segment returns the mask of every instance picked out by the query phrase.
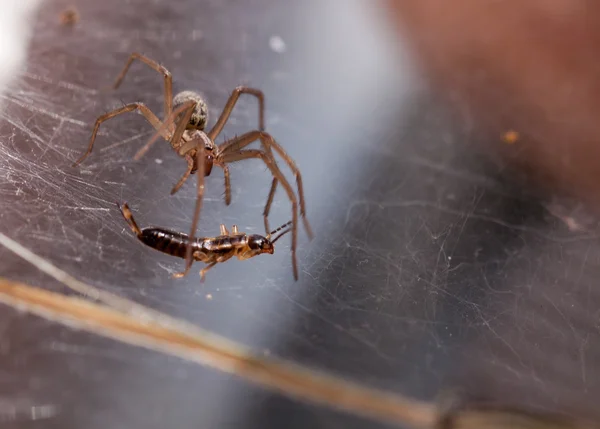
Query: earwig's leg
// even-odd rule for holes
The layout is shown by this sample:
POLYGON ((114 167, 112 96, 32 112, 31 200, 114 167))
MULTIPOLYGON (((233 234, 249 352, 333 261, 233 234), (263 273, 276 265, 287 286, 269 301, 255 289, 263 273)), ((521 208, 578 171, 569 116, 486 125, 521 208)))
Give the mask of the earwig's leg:
POLYGON ((229 234, 228 230, 227 229, 225 224, 220 224, 220 235, 223 236, 228 236, 229 234))
POLYGON ((189 177, 195 165, 194 159, 190 156, 186 154, 185 158, 188 164, 188 167, 186 171, 171 191, 170 194, 173 195, 177 192, 189 177))
POLYGON ((273 178, 272 184, 270 189, 265 207, 263 211, 264 224, 266 233, 269 234, 271 232, 268 220, 268 217, 278 183, 278 178, 273 178))
POLYGON ((205 279, 206 272, 216 265, 217 263, 218 262, 214 262, 212 263, 211 263, 205 267, 200 271, 201 282, 204 283, 205 279))
POLYGON ((135 221, 127 203, 124 203, 122 206, 117 203, 117 205, 119 208, 123 216, 133 232, 138 236, 138 238, 142 236, 142 232, 135 221))
POLYGON ((186 267, 183 272, 174 273, 172 276, 173 279, 177 279, 185 277, 189 272, 191 267, 192 266, 188 267, 186 265, 186 267))
POLYGON ((233 109, 241 94, 249 94, 257 97, 259 104, 259 130, 263 131, 265 127, 264 124, 264 95, 262 91, 252 88, 243 86, 239 86, 234 89, 227 102, 220 116, 214 126, 207 134, 210 139, 214 141, 219 135, 230 116, 233 109))
POLYGON ((233 225, 232 228, 232 234, 235 235, 239 234, 238 226, 237 225, 233 225))
MULTIPOLYGON (((297 263, 296 258, 297 236, 298 204, 296 196, 291 186, 274 161, 265 151, 251 149, 249 150, 242 150, 237 152, 224 155, 222 161, 225 162, 236 162, 244 159, 255 158, 261 159, 270 170, 273 176, 278 179, 288 195, 292 205, 292 242, 291 246, 293 273, 296 280, 298 279, 297 263)), ((262 139, 262 133, 258 132, 251 132, 238 137, 240 146, 245 146, 258 139, 262 139)))
POLYGON ((173 145, 173 142, 178 142, 182 137, 186 126, 192 114, 196 104, 193 100, 189 102, 184 104, 173 112, 170 116, 166 118, 159 128, 157 128, 157 133, 134 155, 134 160, 139 160, 150 148, 159 137, 165 133, 170 137, 165 138, 173 145), (179 122, 174 130, 172 129, 176 119, 182 112, 185 112, 181 122, 179 122))
MULTIPOLYGON (((191 268, 192 264, 187 265, 186 263, 186 266, 183 272, 174 273, 172 276, 172 278, 177 279, 185 277, 189 272, 191 268)), ((193 264, 193 260, 192 258, 192 262, 193 264)), ((194 256, 193 254, 192 257, 194 256)))
POLYGON ((164 79, 164 92, 165 98, 164 103, 165 119, 169 116, 172 110, 172 101, 173 97, 172 92, 172 77, 170 72, 164 67, 153 60, 139 53, 132 53, 123 69, 115 81, 112 89, 117 89, 122 82, 133 61, 137 59, 163 75, 164 79))
POLYGON ((197 159, 201 161, 197 163, 197 169, 196 173, 197 177, 197 189, 196 202, 189 237, 188 245, 186 251, 186 270, 189 270, 189 268, 193 262, 192 255, 192 244, 194 241, 202 206, 204 191, 204 183, 205 177, 204 170, 205 166, 203 161, 204 159, 204 143, 202 140, 198 140, 196 153, 197 159))
POLYGON ((171 136, 167 129, 163 129, 163 124, 150 110, 150 109, 141 103, 131 103, 100 116, 96 121, 90 140, 87 150, 73 165, 73 168, 82 162, 91 154, 98 130, 102 123, 118 115, 136 110, 138 110, 158 132, 157 137, 162 137, 169 141, 170 136, 171 136))

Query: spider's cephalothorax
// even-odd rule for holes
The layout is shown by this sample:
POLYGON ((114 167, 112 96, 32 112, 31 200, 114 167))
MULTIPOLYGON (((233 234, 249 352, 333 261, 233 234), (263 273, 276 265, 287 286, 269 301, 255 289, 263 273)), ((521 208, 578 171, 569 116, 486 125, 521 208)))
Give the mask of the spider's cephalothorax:
MULTIPOLYGON (((298 210, 303 221, 308 236, 312 239, 312 231, 305 215, 305 206, 301 174, 291 158, 269 133, 264 132, 264 94, 259 90, 243 86, 236 87, 230 96, 216 122, 209 131, 205 131, 208 119, 208 109, 206 103, 200 94, 190 91, 183 91, 172 97, 172 76, 168 70, 154 61, 138 53, 133 53, 115 82, 114 89, 120 85, 133 61, 137 59, 163 75, 164 79, 164 121, 160 120, 150 109, 140 102, 132 103, 100 116, 96 121, 87 150, 73 165, 78 165, 90 155, 100 125, 107 120, 123 113, 137 111, 157 130, 156 134, 135 154, 135 159, 140 159, 160 136, 168 141, 177 154, 186 160, 188 166, 186 171, 171 191, 171 195, 176 193, 192 173, 196 173, 198 181, 196 202, 189 240, 193 242, 199 219, 204 191, 204 177, 210 174, 214 165, 223 169, 225 181, 225 201, 228 206, 231 201, 230 173, 228 164, 246 159, 261 159, 273 175, 272 183, 263 213, 265 232, 270 232, 268 217, 275 192, 279 183, 283 187, 292 205, 291 233, 292 237, 291 249, 294 278, 298 278, 296 258, 298 210), (241 94, 249 94, 257 98, 259 103, 259 121, 257 129, 225 141, 217 146, 215 142, 229 118, 236 103, 241 94), (277 152, 293 172, 297 184, 298 196, 278 166, 272 151, 277 152), (260 149, 248 149, 249 144, 260 140, 261 145, 260 149)), ((188 246, 184 275, 189 271, 192 261, 192 247, 188 246)))
MULTIPOLYGON (((209 139, 202 130, 194 129, 188 129, 183 132, 182 138, 177 142, 171 142, 174 148, 180 156, 193 158, 194 162, 190 174, 195 174, 198 169, 198 162, 201 162, 201 157, 204 161, 204 176, 209 176, 215 163, 215 159, 217 148, 213 141, 209 139), (198 142, 203 141, 204 145, 203 158, 198 155, 198 142)), ((177 189, 173 189, 171 193, 172 194, 176 193, 177 189)))

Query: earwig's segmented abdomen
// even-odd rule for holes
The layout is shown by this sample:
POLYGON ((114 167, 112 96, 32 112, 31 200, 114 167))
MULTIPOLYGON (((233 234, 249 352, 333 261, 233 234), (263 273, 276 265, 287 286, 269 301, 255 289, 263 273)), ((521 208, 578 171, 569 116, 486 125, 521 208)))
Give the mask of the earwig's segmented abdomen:
MULTIPOLYGON (((143 243, 163 253, 180 258, 185 258, 186 254, 186 247, 190 239, 187 234, 156 227, 148 227, 141 230, 141 234, 137 236, 143 243)), ((247 236, 243 234, 232 236, 220 236, 212 238, 196 238, 192 244, 193 254, 198 252, 207 257, 211 261, 217 257, 229 254, 237 249, 245 247, 247 243, 247 236)), ((196 257, 194 259, 206 261, 204 257, 200 258, 196 257)))
MULTIPOLYGON (((142 233, 139 239, 145 244, 157 250, 170 255, 181 258, 185 258, 186 253, 186 249, 189 239, 186 234, 159 228, 150 227, 142 229, 142 233)), ((192 246, 194 250, 201 250, 199 245, 193 242, 192 246)))

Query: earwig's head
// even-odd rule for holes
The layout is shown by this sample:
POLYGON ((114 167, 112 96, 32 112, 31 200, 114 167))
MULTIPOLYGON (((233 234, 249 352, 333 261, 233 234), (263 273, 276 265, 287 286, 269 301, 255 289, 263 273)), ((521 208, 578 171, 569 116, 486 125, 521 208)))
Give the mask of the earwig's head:
POLYGON ((208 121, 208 108, 206 103, 201 95, 192 91, 184 91, 177 94, 173 99, 173 111, 185 103, 191 101, 196 101, 196 106, 188 124, 188 129, 197 129, 202 130, 205 128, 208 121))
POLYGON ((262 236, 258 235, 250 235, 248 238, 248 246, 251 250, 254 255, 266 253, 273 254, 274 252, 274 247, 272 242, 268 239, 262 236))

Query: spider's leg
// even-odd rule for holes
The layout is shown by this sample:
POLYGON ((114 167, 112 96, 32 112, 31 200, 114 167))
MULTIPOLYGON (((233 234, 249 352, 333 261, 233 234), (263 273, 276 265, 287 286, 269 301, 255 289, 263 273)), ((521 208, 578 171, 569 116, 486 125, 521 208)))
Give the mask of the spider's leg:
POLYGON ((185 158, 188 164, 186 171, 176 184, 172 189, 170 193, 172 195, 174 195, 181 187, 189 177, 191 173, 194 168, 195 163, 193 158, 187 154, 185 158))
MULTIPOLYGON (((233 153, 242 149, 256 140, 249 140, 242 138, 247 135, 245 133, 244 135, 227 140, 219 145, 218 148, 217 153, 223 156, 233 153)), ((274 178, 271 187, 263 213, 264 224, 266 234, 270 232, 268 217, 278 182, 278 178, 274 178)), ((229 176, 229 169, 226 164, 221 162, 217 164, 223 168, 225 174, 226 204, 229 205, 231 198, 231 194, 229 176)), ((270 154, 270 148, 267 149, 270 154)), ((271 158, 275 161, 271 154, 271 158)))
POLYGON ((167 129, 163 129, 163 124, 150 110, 150 109, 141 103, 131 103, 100 116, 96 121, 90 140, 87 150, 72 166, 76 166, 82 162, 91 154, 98 130, 102 123, 110 119, 123 113, 130 112, 136 110, 140 112, 157 131, 157 137, 162 137, 169 140, 170 135, 167 129))
MULTIPOLYGON (((281 172, 272 156, 265 151, 252 149, 242 150, 231 153, 223 154, 222 158, 222 162, 228 163, 253 158, 258 158, 262 160, 269 169, 274 177, 280 182, 292 204, 292 242, 291 246, 293 273, 296 280, 298 279, 297 263, 296 258, 297 236, 298 204, 296 196, 291 186, 285 177, 281 172)), ((246 146, 254 141, 262 138, 262 134, 258 131, 254 131, 238 137, 238 142, 241 147, 246 146)))
POLYGON ((189 236, 189 240, 186 252, 186 270, 189 270, 193 262, 192 253, 192 243, 194 242, 202 205, 204 193, 204 184, 205 176, 204 171, 205 167, 204 160, 204 141, 198 138, 197 142, 196 155, 199 162, 197 162, 197 169, 196 173, 197 177, 197 189, 196 202, 189 236))
MULTIPOLYGON (((302 177, 300 171, 293 160, 282 147, 270 134, 261 131, 261 141, 264 147, 269 149, 273 148, 283 159, 291 170, 296 180, 298 191, 298 195, 300 207, 300 214, 302 218, 305 229, 309 238, 312 239, 314 235, 311 227, 306 217, 306 211, 302 177)), ((267 206, 265 208, 265 216, 268 216, 270 206, 277 184, 274 180, 271 190, 272 194, 269 195, 270 199, 267 206)))
MULTIPOLYGON (((313 234, 311 226, 306 217, 306 211, 303 184, 301 174, 294 161, 274 139, 271 135, 265 132, 253 131, 239 137, 228 140, 219 145, 218 152, 222 156, 229 156, 229 153, 234 153, 242 149, 258 139, 260 139, 263 147, 263 152, 272 159, 276 165, 276 162, 271 150, 272 148, 281 156, 292 171, 296 179, 300 206, 300 213, 309 239, 313 239, 313 234), (258 138, 250 140, 244 137, 254 134, 258 134, 258 138)), ((269 233, 268 223, 267 219, 269 214, 272 202, 277 185, 277 177, 274 177, 268 199, 263 214, 265 221, 266 232, 269 233)))
POLYGON ((210 139, 214 141, 219 135, 230 116, 233 109, 241 94, 249 94, 254 96, 258 99, 259 105, 259 130, 263 131, 265 127, 264 122, 264 95, 262 91, 252 88, 244 86, 239 86, 234 89, 227 102, 220 116, 215 124, 209 132, 207 133, 210 139))
POLYGON ((172 102, 173 98, 172 91, 172 77, 170 72, 164 67, 153 60, 139 53, 132 53, 123 69, 116 79, 112 89, 117 89, 121 84, 133 61, 137 59, 163 75, 164 79, 164 94, 165 98, 164 103, 165 119, 172 113, 172 102))
MULTIPOLYGON (((184 270, 184 271, 172 274, 172 278, 177 279, 185 277, 189 272, 192 264, 189 264, 189 267, 187 264, 186 266, 184 270)), ((200 252, 196 252, 191 256, 198 254, 198 256, 200 256, 200 252)))
POLYGON ((230 205, 231 201, 231 191, 230 174, 229 167, 225 164, 223 164, 222 167, 224 174, 225 197, 225 199, 226 205, 230 205))
POLYGON ((265 206, 263 213, 264 224, 266 233, 269 234, 271 230, 270 231, 270 226, 268 221, 268 217, 273 200, 278 183, 278 179, 274 176, 272 183, 265 206))
POLYGON ((230 172, 229 167, 225 164, 220 162, 217 160, 215 160, 213 165, 215 165, 223 169, 224 177, 225 197, 225 201, 226 205, 230 205, 231 201, 231 193, 230 172))

